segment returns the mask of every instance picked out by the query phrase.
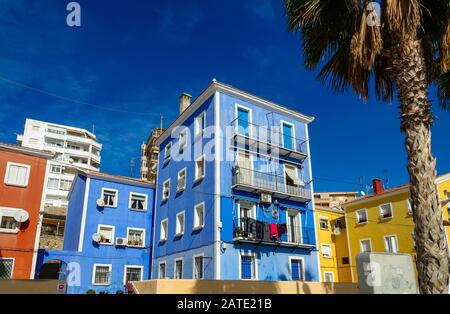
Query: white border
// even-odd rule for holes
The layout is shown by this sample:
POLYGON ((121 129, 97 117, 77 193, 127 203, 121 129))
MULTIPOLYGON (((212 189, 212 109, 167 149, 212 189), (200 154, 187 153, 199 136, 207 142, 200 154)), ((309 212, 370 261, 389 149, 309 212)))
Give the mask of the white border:
POLYGON ((204 253, 200 253, 202 254, 197 254, 192 256, 192 279, 197 280, 204 280, 205 276, 205 262, 204 253), (198 257, 202 257, 202 278, 195 278, 195 259, 198 257))
POLYGON ((146 212, 148 209, 148 195, 146 194, 134 192, 130 192, 129 195, 129 207, 128 205, 129 210, 140 212, 146 212), (145 208, 141 210, 139 209, 131 208, 132 202, 131 203, 132 198, 132 195, 141 196, 145 197, 145 208))
POLYGON ((146 230, 143 228, 131 227, 127 227, 127 235, 126 239, 127 243, 127 247, 138 248, 145 248, 146 244, 146 230), (143 242, 142 246, 130 245, 128 244, 129 238, 129 231, 131 230, 142 231, 142 236, 143 242))
POLYGON ((137 268, 141 269, 141 273, 140 280, 141 281, 143 280, 144 268, 144 266, 140 265, 124 265, 123 282, 124 285, 126 285, 126 277, 127 269, 130 268, 137 268))
POLYGON ((252 115, 253 117, 252 110, 252 109, 242 105, 235 103, 235 122, 236 120, 235 130, 236 134, 237 134, 244 136, 248 136, 250 138, 252 138, 253 134, 253 122, 252 115), (239 109, 243 109, 243 110, 248 112, 249 119, 248 124, 248 135, 240 134, 238 132, 238 127, 239 121, 238 123, 239 118, 238 113, 239 109))
POLYGON ((93 264, 92 279, 91 281, 92 285, 99 286, 109 286, 111 285, 112 273, 112 264, 93 264), (109 269, 109 282, 107 283, 95 283, 96 266, 97 267, 108 267, 109 269))
POLYGON ((284 120, 280 120, 280 124, 281 128, 280 132, 281 136, 281 147, 295 151, 297 151, 296 147, 295 138, 296 140, 295 124, 288 122, 284 120), (286 148, 284 145, 284 130, 283 125, 286 125, 292 127, 292 136, 291 134, 292 140, 292 148, 286 148))
POLYGON ((19 187, 28 187, 29 180, 31 169, 31 165, 24 164, 12 162, 10 162, 8 160, 7 165, 4 180, 4 184, 8 186, 19 187), (11 166, 15 166, 25 168, 27 169, 25 184, 24 185, 20 184, 16 184, 8 183, 8 179, 10 168, 11 166))
POLYGON ((115 204, 111 206, 112 205, 106 205, 105 203, 104 207, 111 208, 117 208, 119 203, 119 191, 116 189, 109 188, 105 187, 102 187, 101 194, 101 199, 104 200, 104 194, 105 190, 108 191, 114 192, 116 193, 116 197, 115 204))
MULTIPOLYGON (((85 185, 84 197, 83 208, 82 218, 80 230, 80 235, 78 249, 79 252, 82 252, 83 248, 83 245, 86 221, 87 214, 87 210, 89 198, 90 186, 90 182, 91 178, 87 177, 85 185)), ((71 184, 74 185, 74 184, 75 183, 71 184)))
POLYGON ((215 142, 215 147, 220 147, 221 149, 217 149, 215 153, 214 166, 214 194, 215 192, 214 201, 214 257, 214 277, 217 281, 221 279, 221 228, 222 224, 221 219, 221 170, 220 168, 222 156, 222 151, 221 137, 217 135, 221 134, 220 129, 220 94, 216 91, 214 94, 214 130, 215 134, 214 138, 215 142))
POLYGON ((100 228, 104 227, 108 228, 112 228, 112 236, 111 243, 100 243, 99 241, 98 245, 108 245, 110 246, 115 244, 115 226, 113 225, 98 224, 97 231, 98 234, 100 234, 100 228))
POLYGON ((293 281, 294 281, 294 279, 292 277, 292 260, 300 260, 302 261, 301 268, 303 280, 295 280, 296 281, 306 281, 305 260, 305 258, 304 257, 294 256, 289 256, 289 270, 290 280, 293 281))
POLYGON ((206 209, 205 205, 205 201, 199 203, 195 205, 194 206, 194 211, 193 228, 191 229, 195 230, 199 230, 204 228, 205 224, 205 213, 206 209), (196 226, 195 223, 195 219, 197 215, 196 209, 200 206, 203 206, 203 224, 201 225, 196 226))

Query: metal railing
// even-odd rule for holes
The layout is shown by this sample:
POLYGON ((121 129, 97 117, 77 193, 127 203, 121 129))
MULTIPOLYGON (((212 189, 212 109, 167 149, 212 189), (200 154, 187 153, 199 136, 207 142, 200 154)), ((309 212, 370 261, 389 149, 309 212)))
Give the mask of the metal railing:
POLYGON ((278 243, 312 245, 314 237, 314 230, 311 228, 296 226, 292 226, 285 223, 272 223, 259 221, 249 217, 244 217, 234 220, 234 232, 233 237, 236 239, 243 239, 248 241, 272 243, 278 243))
POLYGON ((273 126, 269 128, 260 125, 254 124, 242 119, 236 118, 231 123, 234 129, 234 135, 237 135, 257 140, 264 143, 280 148, 284 148, 288 150, 298 152, 306 155, 307 151, 306 140, 297 138, 289 135, 283 134, 280 126, 273 126))
POLYGON ((305 187, 301 187, 295 185, 287 184, 285 177, 281 175, 270 173, 257 171, 240 167, 235 167, 233 177, 233 186, 242 185, 256 188, 267 191, 281 193, 306 199, 311 199, 312 197, 310 189, 306 187, 310 183, 305 183, 305 187))

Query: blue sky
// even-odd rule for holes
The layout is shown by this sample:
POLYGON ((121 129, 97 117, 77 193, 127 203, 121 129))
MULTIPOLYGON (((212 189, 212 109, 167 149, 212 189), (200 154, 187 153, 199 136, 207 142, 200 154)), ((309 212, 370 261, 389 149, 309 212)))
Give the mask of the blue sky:
MULTIPOLYGON (((310 128, 313 172, 316 190, 359 190, 358 178, 363 177, 364 184, 369 184, 372 177, 388 177, 390 187, 407 182, 406 159, 403 135, 399 132, 398 103, 386 104, 374 100, 364 103, 353 94, 335 95, 315 80, 316 72, 304 70, 299 35, 288 33, 281 0, 209 1, 169 1, 113 0, 79 1, 82 9, 82 28, 71 28, 66 25, 66 0, 49 1, 29 0, 3 0, 0 9, 0 78, 4 78, 72 99, 118 110, 109 111, 53 97, 0 80, 0 141, 15 143, 15 133, 22 132, 24 122, 27 117, 92 129, 93 124, 100 142, 104 144, 102 155, 102 171, 124 175, 129 175, 129 159, 140 155, 140 145, 146 138, 151 129, 158 126, 160 114, 164 114, 166 127, 178 114, 178 97, 183 92, 190 92, 195 98, 213 78, 316 117, 310 128)), ((433 150, 437 159, 438 173, 450 172, 449 135, 450 113, 442 112, 435 103, 433 89, 431 92, 436 119, 433 129, 433 150)))

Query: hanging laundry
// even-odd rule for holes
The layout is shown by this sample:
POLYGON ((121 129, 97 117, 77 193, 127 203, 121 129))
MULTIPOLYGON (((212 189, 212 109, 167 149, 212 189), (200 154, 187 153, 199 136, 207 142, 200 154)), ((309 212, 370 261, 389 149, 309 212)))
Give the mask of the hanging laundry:
POLYGON ((270 237, 272 241, 277 241, 279 236, 278 231, 278 224, 274 223, 271 223, 270 226, 270 237))

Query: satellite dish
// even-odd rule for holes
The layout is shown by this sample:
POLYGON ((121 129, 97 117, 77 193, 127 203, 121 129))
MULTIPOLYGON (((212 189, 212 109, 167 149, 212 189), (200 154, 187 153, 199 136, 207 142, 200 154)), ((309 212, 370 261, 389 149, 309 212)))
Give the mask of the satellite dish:
POLYGON ((105 204, 104 200, 100 198, 101 199, 97 199, 96 203, 98 207, 104 207, 105 205, 105 204))
POLYGON ((29 215, 27 211, 23 210, 19 210, 14 214, 14 218, 17 222, 21 223, 25 222, 29 219, 29 215))
POLYGON ((97 243, 99 243, 101 240, 101 235, 97 233, 94 233, 92 237, 92 240, 97 243))

